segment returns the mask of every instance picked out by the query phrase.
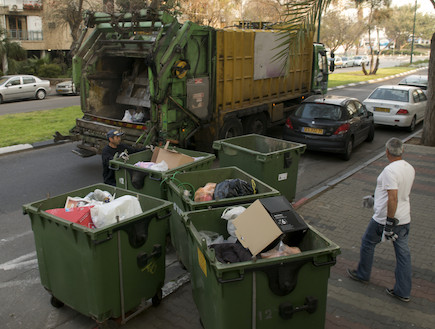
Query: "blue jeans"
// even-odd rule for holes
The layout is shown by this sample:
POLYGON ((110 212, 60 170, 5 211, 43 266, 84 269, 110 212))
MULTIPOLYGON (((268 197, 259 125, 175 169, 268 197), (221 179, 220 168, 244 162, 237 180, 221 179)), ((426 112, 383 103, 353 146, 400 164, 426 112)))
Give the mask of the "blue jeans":
MULTIPOLYGON (((393 242, 396 258, 396 263, 395 276, 396 282, 393 289, 395 294, 402 297, 410 297, 411 287, 411 257, 408 242, 410 224, 406 224, 404 225, 400 225, 394 228, 394 232, 398 235, 397 241, 393 242)), ((376 245, 381 241, 384 225, 379 224, 373 219, 371 219, 363 236, 360 251, 360 261, 357 270, 357 275, 361 280, 369 281, 371 273, 375 249, 376 245)))

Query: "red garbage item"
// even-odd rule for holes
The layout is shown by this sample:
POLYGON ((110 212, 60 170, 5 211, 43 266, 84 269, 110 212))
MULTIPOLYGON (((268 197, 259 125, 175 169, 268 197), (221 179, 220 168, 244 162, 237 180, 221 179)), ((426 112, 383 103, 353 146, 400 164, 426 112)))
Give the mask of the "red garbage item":
POLYGON ((96 228, 92 220, 90 209, 94 206, 86 206, 88 207, 67 208, 69 209, 62 208, 58 208, 50 209, 46 210, 46 212, 71 222, 76 223, 81 225, 92 229, 96 228))

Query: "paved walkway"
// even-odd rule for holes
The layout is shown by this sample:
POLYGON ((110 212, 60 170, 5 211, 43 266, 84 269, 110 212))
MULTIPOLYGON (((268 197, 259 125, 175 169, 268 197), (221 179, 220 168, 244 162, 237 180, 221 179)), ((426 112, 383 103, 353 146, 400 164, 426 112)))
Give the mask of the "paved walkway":
MULTIPOLYGON (((381 243, 376 250, 373 272, 370 284, 366 285, 352 280, 347 276, 346 268, 354 268, 358 263, 361 237, 372 214, 372 210, 362 208, 362 197, 373 193, 377 176, 388 162, 384 155, 329 189, 307 200, 298 206, 298 211, 308 223, 341 247, 341 255, 338 256, 336 265, 332 267, 328 284, 326 320, 325 329, 343 328, 350 329, 435 328, 435 266, 434 262, 435 246, 433 235, 435 228, 434 214, 435 210, 435 148, 406 144, 404 157, 416 168, 416 177, 411 196, 412 220, 410 238, 413 272, 413 285, 410 303, 404 303, 385 294, 385 287, 393 288, 395 261, 393 247, 390 242, 381 243)), ((126 324, 124 328, 187 328, 191 329, 202 328, 199 321, 200 316, 193 301, 190 282, 166 297, 158 308, 150 308, 126 324)))

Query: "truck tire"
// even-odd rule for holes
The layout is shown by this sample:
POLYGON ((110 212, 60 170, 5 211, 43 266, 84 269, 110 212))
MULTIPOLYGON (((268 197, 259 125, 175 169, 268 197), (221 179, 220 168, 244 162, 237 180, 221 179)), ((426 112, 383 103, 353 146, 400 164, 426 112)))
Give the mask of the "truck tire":
POLYGON ((246 134, 250 134, 252 133, 262 135, 266 134, 267 128, 267 116, 263 113, 256 113, 258 114, 251 115, 244 119, 243 122, 244 133, 246 134))
POLYGON ((233 118, 225 121, 224 124, 221 129, 219 136, 220 139, 224 139, 238 136, 242 135, 243 131, 243 127, 239 120, 240 119, 233 118))

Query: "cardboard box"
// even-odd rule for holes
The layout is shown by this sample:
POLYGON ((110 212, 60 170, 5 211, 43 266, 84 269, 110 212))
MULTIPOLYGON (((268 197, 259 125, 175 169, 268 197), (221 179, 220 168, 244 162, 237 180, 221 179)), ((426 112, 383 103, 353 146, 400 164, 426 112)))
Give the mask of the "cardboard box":
POLYGON ((176 168, 180 166, 194 161, 194 158, 171 149, 162 148, 156 147, 153 153, 153 155, 151 159, 151 162, 160 163, 158 162, 164 161, 167 163, 168 167, 170 170, 176 168))
POLYGON ((308 227, 301 217, 296 213, 288 200, 283 196, 266 198, 257 200, 252 204, 241 214, 233 221, 235 228, 235 233, 238 239, 245 248, 249 249, 254 257, 261 252, 274 241, 282 235, 303 232, 307 231, 308 227))

